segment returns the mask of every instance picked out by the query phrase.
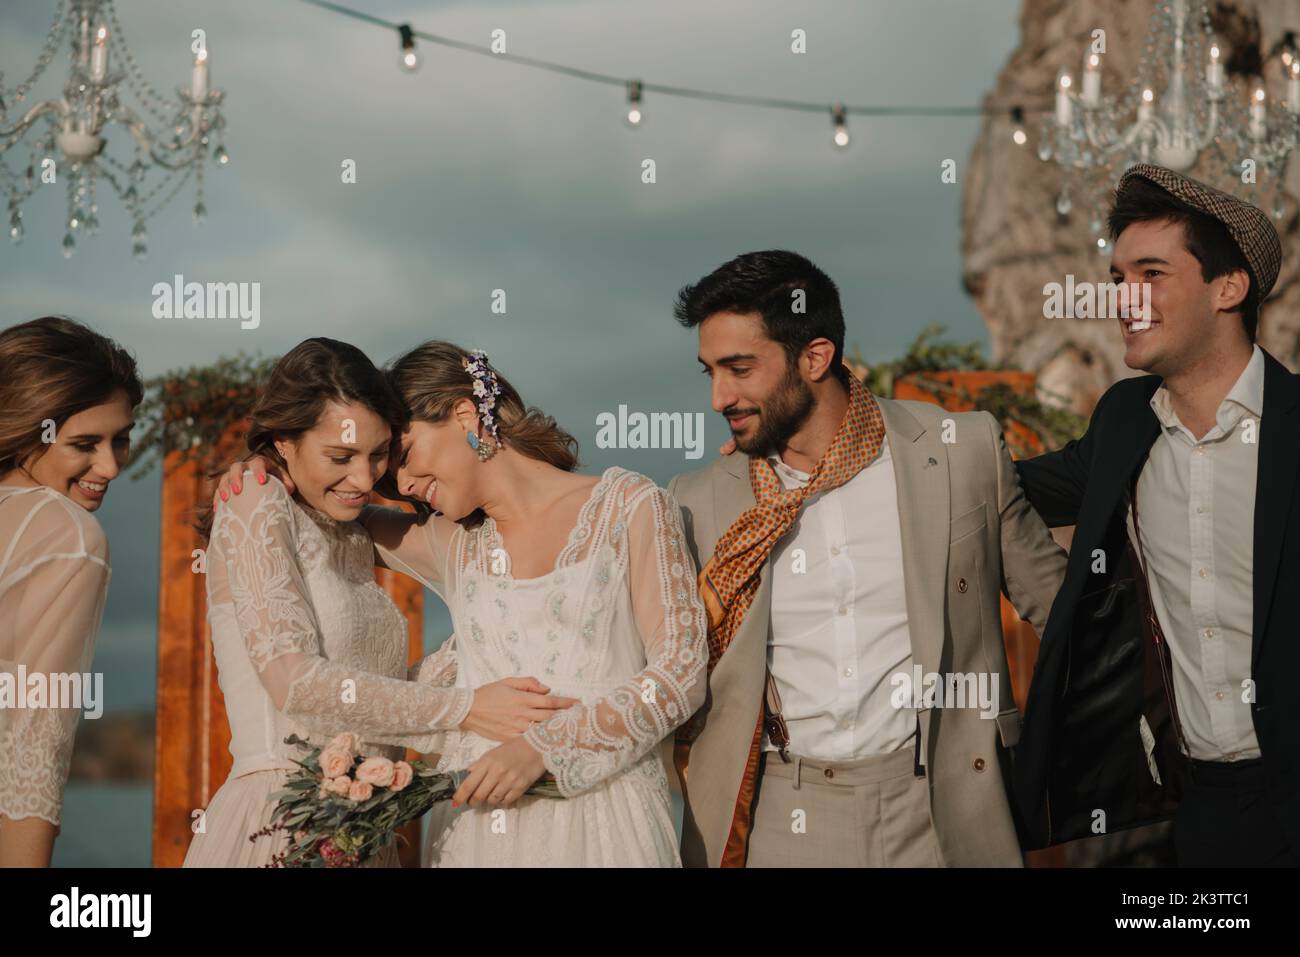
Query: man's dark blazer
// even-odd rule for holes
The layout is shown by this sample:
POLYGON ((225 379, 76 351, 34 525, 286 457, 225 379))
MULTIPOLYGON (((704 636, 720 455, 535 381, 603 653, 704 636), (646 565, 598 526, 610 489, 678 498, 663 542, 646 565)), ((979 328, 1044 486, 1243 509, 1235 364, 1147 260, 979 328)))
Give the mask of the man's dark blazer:
MULTIPOLYGON (((1140 606, 1135 561, 1125 523, 1131 487, 1161 429, 1149 401, 1162 380, 1154 375, 1118 381, 1099 400, 1085 435, 1060 450, 1018 463, 1020 481, 1030 502, 1050 526, 1076 525, 1065 579, 1051 610, 1034 672, 1013 774, 1027 848, 1168 819, 1177 807, 1176 744, 1151 639, 1140 606), (1144 716, 1155 740, 1154 749, 1144 746, 1139 727, 1144 716)), ((1266 797, 1294 848, 1300 849, 1300 503, 1300 379, 1265 352, 1265 387, 1259 439, 1253 542, 1252 718, 1264 761, 1266 797)))

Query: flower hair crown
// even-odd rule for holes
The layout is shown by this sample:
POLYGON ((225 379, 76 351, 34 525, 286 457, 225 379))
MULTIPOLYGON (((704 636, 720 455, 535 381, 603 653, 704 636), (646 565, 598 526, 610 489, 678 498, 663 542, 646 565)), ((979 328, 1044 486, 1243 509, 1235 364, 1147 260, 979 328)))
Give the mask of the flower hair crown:
POLYGON ((478 400, 477 405, 479 415, 483 425, 491 435, 495 444, 500 445, 497 423, 493 413, 497 398, 501 391, 495 372, 489 367, 486 352, 477 349, 471 351, 468 357, 462 360, 473 381, 473 391, 478 400))

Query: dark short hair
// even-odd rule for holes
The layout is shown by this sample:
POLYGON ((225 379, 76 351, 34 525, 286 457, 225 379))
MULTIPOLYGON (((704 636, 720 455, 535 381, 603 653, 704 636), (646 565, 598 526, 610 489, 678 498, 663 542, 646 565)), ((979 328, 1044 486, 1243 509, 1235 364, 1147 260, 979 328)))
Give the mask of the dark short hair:
POLYGON ((814 339, 825 338, 834 344, 833 373, 847 386, 849 372, 843 364, 845 326, 837 287, 830 277, 805 257, 786 250, 768 250, 743 254, 722 265, 693 285, 687 285, 679 291, 674 308, 675 319, 691 329, 718 312, 759 313, 768 337, 783 346, 790 364, 794 363, 804 348, 814 339), (792 310, 792 292, 797 289, 805 291, 805 312, 797 313, 792 310))
POLYGON ((1244 270, 1250 279, 1248 291, 1240 306, 1244 328, 1250 342, 1255 343, 1259 309, 1258 283, 1244 255, 1224 223, 1182 201, 1161 187, 1142 177, 1133 177, 1122 191, 1116 193, 1108 216, 1108 226, 1112 240, 1116 240, 1124 230, 1136 222, 1167 221, 1182 225, 1187 249, 1200 263, 1203 280, 1208 282, 1238 269, 1244 270))

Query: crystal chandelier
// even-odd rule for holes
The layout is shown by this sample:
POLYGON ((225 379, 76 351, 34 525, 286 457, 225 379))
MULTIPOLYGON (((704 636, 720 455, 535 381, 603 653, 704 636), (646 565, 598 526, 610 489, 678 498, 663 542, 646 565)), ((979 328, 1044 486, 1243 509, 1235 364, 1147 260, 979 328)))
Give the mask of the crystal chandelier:
POLYGON ((94 235, 98 228, 98 196, 106 182, 133 219, 133 255, 139 259, 147 254, 145 224, 192 179, 196 189, 193 219, 200 223, 207 213, 203 201, 204 169, 208 161, 225 166, 230 158, 218 141, 225 122, 219 109, 224 93, 208 87, 208 59, 205 38, 197 30, 194 39, 195 58, 189 88, 177 88, 179 103, 154 91, 128 48, 111 0, 61 0, 31 76, 15 87, 7 88, 0 73, 0 189, 8 193, 9 237, 17 243, 24 235, 22 204, 44 184, 65 182, 67 193, 67 230, 61 245, 64 257, 73 255, 79 234, 94 235), (41 101, 20 112, 32 87, 49 66, 67 36, 71 45, 70 70, 61 98, 41 101), (134 155, 128 163, 108 155, 108 132, 115 126, 128 134, 120 139, 134 155), (18 155, 25 144, 28 154, 16 173, 6 159, 18 155), (146 117, 121 101, 128 91, 146 117))
POLYGON ((1089 228, 1102 255, 1110 250, 1100 219, 1105 194, 1123 170, 1137 162, 1154 163, 1182 172, 1190 170, 1205 153, 1215 157, 1208 173, 1225 189, 1256 201, 1257 192, 1248 195, 1242 186, 1269 181, 1273 187, 1272 214, 1279 219, 1283 217, 1283 180, 1290 153, 1300 142, 1300 61, 1289 35, 1280 55, 1286 93, 1284 105, 1268 104, 1263 76, 1248 84, 1225 78, 1223 53, 1213 33, 1206 0, 1157 0, 1136 77, 1122 96, 1104 96, 1101 88, 1104 32, 1096 30, 1085 54, 1080 83, 1065 69, 1057 76, 1054 112, 1044 115, 1038 154, 1043 161, 1054 160, 1066 173, 1055 207, 1064 218, 1075 205, 1071 193, 1079 194, 1092 212, 1089 228))

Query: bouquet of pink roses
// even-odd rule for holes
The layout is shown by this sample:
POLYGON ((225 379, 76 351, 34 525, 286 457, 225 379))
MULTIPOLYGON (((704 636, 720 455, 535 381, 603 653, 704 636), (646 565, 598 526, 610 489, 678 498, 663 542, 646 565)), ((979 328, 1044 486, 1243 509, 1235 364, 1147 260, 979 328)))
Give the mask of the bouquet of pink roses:
MULTIPOLYGON (((467 772, 441 773, 421 762, 392 761, 383 757, 365 757, 359 753, 360 738, 347 731, 334 737, 323 750, 294 735, 284 740, 309 752, 281 789, 270 796, 278 800, 269 825, 250 836, 250 841, 287 831, 289 838, 287 849, 273 857, 270 867, 356 867, 368 860, 392 839, 403 825, 422 816, 438 802, 451 799, 467 772)), ((525 792, 529 795, 561 797, 553 778, 548 773, 525 792)))

